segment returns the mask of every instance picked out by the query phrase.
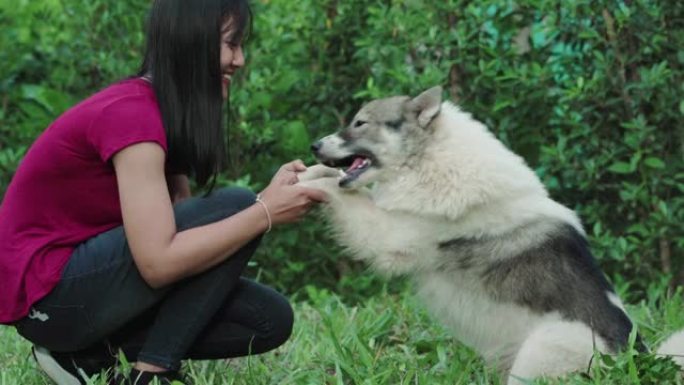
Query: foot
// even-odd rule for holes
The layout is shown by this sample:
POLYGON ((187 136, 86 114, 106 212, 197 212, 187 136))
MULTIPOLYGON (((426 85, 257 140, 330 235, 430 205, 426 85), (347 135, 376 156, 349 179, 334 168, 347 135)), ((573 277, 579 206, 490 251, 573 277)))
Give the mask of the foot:
POLYGON ((104 370, 110 370, 116 362, 113 358, 109 360, 83 358, 77 357, 70 353, 66 353, 52 352, 40 346, 34 346, 32 349, 33 355, 38 365, 43 372, 58 385, 78 385, 87 384, 90 377, 100 373, 104 370))

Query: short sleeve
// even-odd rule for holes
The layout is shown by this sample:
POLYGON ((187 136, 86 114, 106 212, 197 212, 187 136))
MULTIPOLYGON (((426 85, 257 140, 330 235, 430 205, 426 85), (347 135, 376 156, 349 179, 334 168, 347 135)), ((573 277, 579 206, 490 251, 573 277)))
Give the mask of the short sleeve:
POLYGON ((128 146, 142 142, 153 142, 158 144, 167 152, 167 146, 166 137, 158 107, 155 101, 145 95, 135 95, 123 97, 103 107, 93 120, 88 130, 88 140, 93 146, 103 161, 107 162, 116 153, 128 146))

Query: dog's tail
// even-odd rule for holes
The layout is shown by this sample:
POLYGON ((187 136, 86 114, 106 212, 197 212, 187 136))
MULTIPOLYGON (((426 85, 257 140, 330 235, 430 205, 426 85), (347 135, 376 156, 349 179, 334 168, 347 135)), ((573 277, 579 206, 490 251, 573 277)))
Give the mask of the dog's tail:
POLYGON ((658 355, 662 355, 669 356, 679 365, 684 373, 684 329, 674 333, 664 341, 658 349, 657 352, 658 355))

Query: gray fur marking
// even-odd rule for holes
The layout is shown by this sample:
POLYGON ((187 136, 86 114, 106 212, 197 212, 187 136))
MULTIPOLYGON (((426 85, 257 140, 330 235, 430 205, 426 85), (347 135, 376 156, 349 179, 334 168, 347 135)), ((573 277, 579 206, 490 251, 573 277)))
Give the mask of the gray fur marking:
POLYGON ((405 119, 406 118, 402 117, 400 118, 395 120, 387 121, 386 120, 385 125, 389 127, 393 130, 395 131, 399 131, 404 123, 405 123, 405 119))
MULTIPOLYGON (((518 304, 540 314, 558 312, 567 320, 584 322, 606 341, 609 348, 615 351, 620 350, 626 346, 633 325, 625 313, 608 299, 607 292, 614 291, 599 268, 590 252, 585 238, 569 225, 559 224, 544 239, 514 255, 491 262, 490 254, 482 254, 489 252, 493 253, 498 243, 510 242, 510 235, 499 238, 477 239, 456 239, 440 243, 439 248, 448 253, 452 259, 450 264, 459 269, 473 269, 481 275, 485 288, 493 299, 500 302, 509 302, 518 304)), ((642 348, 640 339, 637 346, 642 348)))

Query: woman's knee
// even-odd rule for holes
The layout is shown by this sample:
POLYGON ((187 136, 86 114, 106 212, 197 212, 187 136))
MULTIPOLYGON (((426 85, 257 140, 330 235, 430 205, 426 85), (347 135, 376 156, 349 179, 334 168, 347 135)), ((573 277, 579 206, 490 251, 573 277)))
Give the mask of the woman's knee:
POLYGON ((283 295, 271 289, 268 304, 266 317, 270 320, 270 328, 261 335, 266 345, 266 350, 272 350, 284 344, 291 336, 293 330, 294 320, 294 312, 290 303, 283 295))
POLYGON ((235 316, 239 314, 237 322, 242 324, 252 330, 254 339, 251 348, 251 353, 262 353, 277 348, 286 342, 292 334, 294 319, 294 313, 292 307, 287 298, 272 288, 243 278, 233 297, 232 306, 228 308, 228 316, 235 316))
POLYGON ((274 308, 277 312, 276 320, 273 335, 274 342, 279 346, 285 343, 290 337, 292 333, 294 322, 294 312, 290 303, 285 297, 281 296, 277 305, 274 305, 274 308))

